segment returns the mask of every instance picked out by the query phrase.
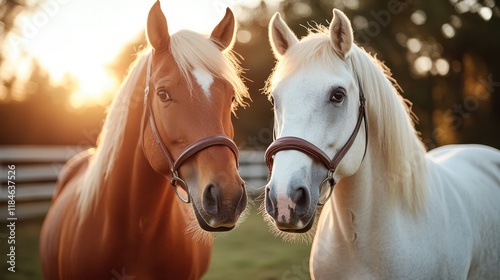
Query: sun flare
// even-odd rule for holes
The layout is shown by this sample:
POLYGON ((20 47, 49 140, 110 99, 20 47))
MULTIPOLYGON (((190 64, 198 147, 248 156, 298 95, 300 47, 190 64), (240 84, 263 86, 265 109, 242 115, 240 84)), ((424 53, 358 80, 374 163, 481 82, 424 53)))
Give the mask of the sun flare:
POLYGON ((82 67, 72 73, 78 77, 78 89, 72 93, 70 100, 71 107, 78 108, 89 105, 105 105, 109 103, 112 97, 112 94, 118 86, 118 81, 111 77, 109 73, 101 67, 97 68, 93 67, 82 67))
MULTIPOLYGON (((20 16, 18 24, 21 30, 20 41, 24 50, 45 69, 49 72, 53 84, 60 85, 65 82, 64 77, 68 75, 75 78, 75 85, 70 96, 70 104, 73 108, 77 108, 94 105, 104 105, 109 104, 121 81, 117 81, 108 68, 125 45, 144 30, 148 12, 154 1, 131 3, 125 4, 116 0, 104 1, 90 0, 85 2, 73 1, 55 2, 50 5, 43 5, 37 10, 20 16)), ((223 16, 227 6, 235 6, 235 1, 196 1, 196 5, 188 1, 178 2, 164 0, 160 3, 167 18, 169 31, 173 33, 181 29, 189 29, 208 34, 223 16)), ((14 62, 19 66, 18 59, 14 62)), ((130 50, 131 54, 136 50, 130 50)))

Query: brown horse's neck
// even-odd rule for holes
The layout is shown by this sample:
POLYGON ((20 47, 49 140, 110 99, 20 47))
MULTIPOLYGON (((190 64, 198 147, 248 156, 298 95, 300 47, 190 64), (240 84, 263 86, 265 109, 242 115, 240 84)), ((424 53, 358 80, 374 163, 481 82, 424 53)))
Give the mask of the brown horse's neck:
POLYGON ((143 111, 141 87, 137 87, 136 91, 132 97, 123 139, 112 170, 113 176, 109 176, 103 191, 101 199, 111 204, 111 207, 107 206, 109 213, 115 221, 123 226, 127 225, 135 230, 128 232, 133 232, 138 229, 142 230, 145 224, 153 225, 158 220, 162 220, 162 225, 165 221, 165 216, 175 205, 175 194, 165 178, 153 170, 143 152, 141 136, 141 120, 143 111))
MULTIPOLYGON (((95 216, 89 218, 87 223, 82 224, 81 232, 90 229, 99 232, 100 244, 103 244, 99 250, 101 270, 106 274, 113 268, 126 267, 128 275, 133 275, 140 279, 159 279, 171 274, 173 279, 198 279, 207 268, 210 256, 210 244, 200 244, 185 233, 192 220, 189 215, 191 205, 180 202, 167 179, 154 171, 144 153, 142 147, 141 120, 143 111, 142 100, 142 88, 138 87, 132 97, 121 145, 114 159, 114 164, 106 182, 102 187, 99 199, 96 206, 95 216)), ((91 279, 106 279, 101 277, 91 279)), ((146 137, 146 141, 152 140, 146 137)))

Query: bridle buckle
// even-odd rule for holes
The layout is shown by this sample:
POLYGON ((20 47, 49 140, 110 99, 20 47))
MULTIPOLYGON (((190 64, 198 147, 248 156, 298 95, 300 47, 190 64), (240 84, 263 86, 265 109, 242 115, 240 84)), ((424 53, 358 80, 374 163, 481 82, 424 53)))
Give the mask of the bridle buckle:
POLYGON ((334 169, 330 169, 329 171, 328 169, 327 177, 321 182, 320 187, 320 193, 318 203, 318 205, 323 205, 327 202, 331 195, 332 195, 335 184, 334 175, 334 169), (327 188, 325 192, 325 190, 326 186, 327 188))
POLYGON ((172 170, 172 175, 171 184, 177 196, 182 202, 186 203, 190 203, 191 200, 188 186, 186 182, 179 176, 177 171, 172 170), (181 191, 186 192, 187 197, 183 197, 179 192, 179 188, 180 188, 184 189, 181 191))

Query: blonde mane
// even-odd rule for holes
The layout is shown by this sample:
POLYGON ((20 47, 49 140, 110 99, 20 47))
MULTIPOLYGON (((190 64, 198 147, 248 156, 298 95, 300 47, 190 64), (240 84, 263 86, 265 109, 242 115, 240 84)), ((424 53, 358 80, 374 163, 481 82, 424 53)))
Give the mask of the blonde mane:
POLYGON ((111 105, 98 140, 98 144, 92 160, 88 168, 78 189, 79 196, 78 203, 79 212, 81 216, 85 216, 91 209, 99 193, 100 189, 113 167, 114 162, 123 138, 128 117, 131 100, 137 84, 147 62, 146 50, 139 54, 137 59, 129 66, 129 73, 121 85, 118 93, 111 105))
MULTIPOLYGON (((384 160, 380 163, 385 165, 392 200, 406 209, 411 213, 416 214, 422 209, 426 195, 425 183, 426 177, 425 149, 418 137, 414 125, 413 115, 409 106, 411 104, 402 97, 398 91, 400 88, 392 77, 388 68, 381 62, 353 43, 347 59, 353 72, 357 72, 366 97, 368 126, 370 143, 378 143, 378 149, 384 153, 384 160)), ((278 82, 299 69, 306 69, 316 64, 321 63, 329 68, 342 67, 334 64, 334 53, 328 29, 320 26, 298 43, 288 49, 285 57, 279 61, 267 82, 265 90, 269 95, 273 90, 278 82)))
MULTIPOLYGON (((139 54, 137 59, 131 64, 128 75, 123 82, 118 93, 111 106, 98 141, 98 145, 92 161, 84 176, 83 181, 78 190, 79 195, 78 204, 80 216, 83 217, 93 210, 100 193, 102 187, 111 171, 122 142, 131 101, 137 89, 137 85, 146 65, 150 49, 146 49, 139 54)), ((249 97, 248 91, 241 78, 242 69, 237 58, 231 50, 226 50, 222 52, 217 48, 216 44, 205 36, 192 31, 181 30, 171 36, 170 45, 170 50, 184 79, 188 82, 188 86, 192 90, 192 82, 191 71, 196 68, 205 70, 214 76, 228 81, 234 89, 235 95, 235 101, 233 105, 233 112, 238 106, 247 106, 245 99, 249 97)))

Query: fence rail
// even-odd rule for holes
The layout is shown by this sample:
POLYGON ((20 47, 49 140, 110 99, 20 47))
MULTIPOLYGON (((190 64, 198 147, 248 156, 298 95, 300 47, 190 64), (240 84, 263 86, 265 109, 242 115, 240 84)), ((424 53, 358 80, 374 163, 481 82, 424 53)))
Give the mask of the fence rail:
MULTIPOLYGON (((16 175, 15 181, 16 191, 15 197, 16 205, 16 216, 22 218, 30 218, 44 216, 48 209, 55 187, 55 183, 59 173, 65 162, 70 158, 79 152, 84 150, 88 147, 80 146, 0 146, 0 219, 4 220, 7 214, 7 203, 8 199, 7 184, 8 165, 15 165, 16 175)), ((248 192, 254 195, 259 194, 266 182, 267 172, 268 172, 264 162, 264 151, 259 151, 244 150, 240 152, 240 162, 239 171, 242 177, 246 182, 248 192)))

